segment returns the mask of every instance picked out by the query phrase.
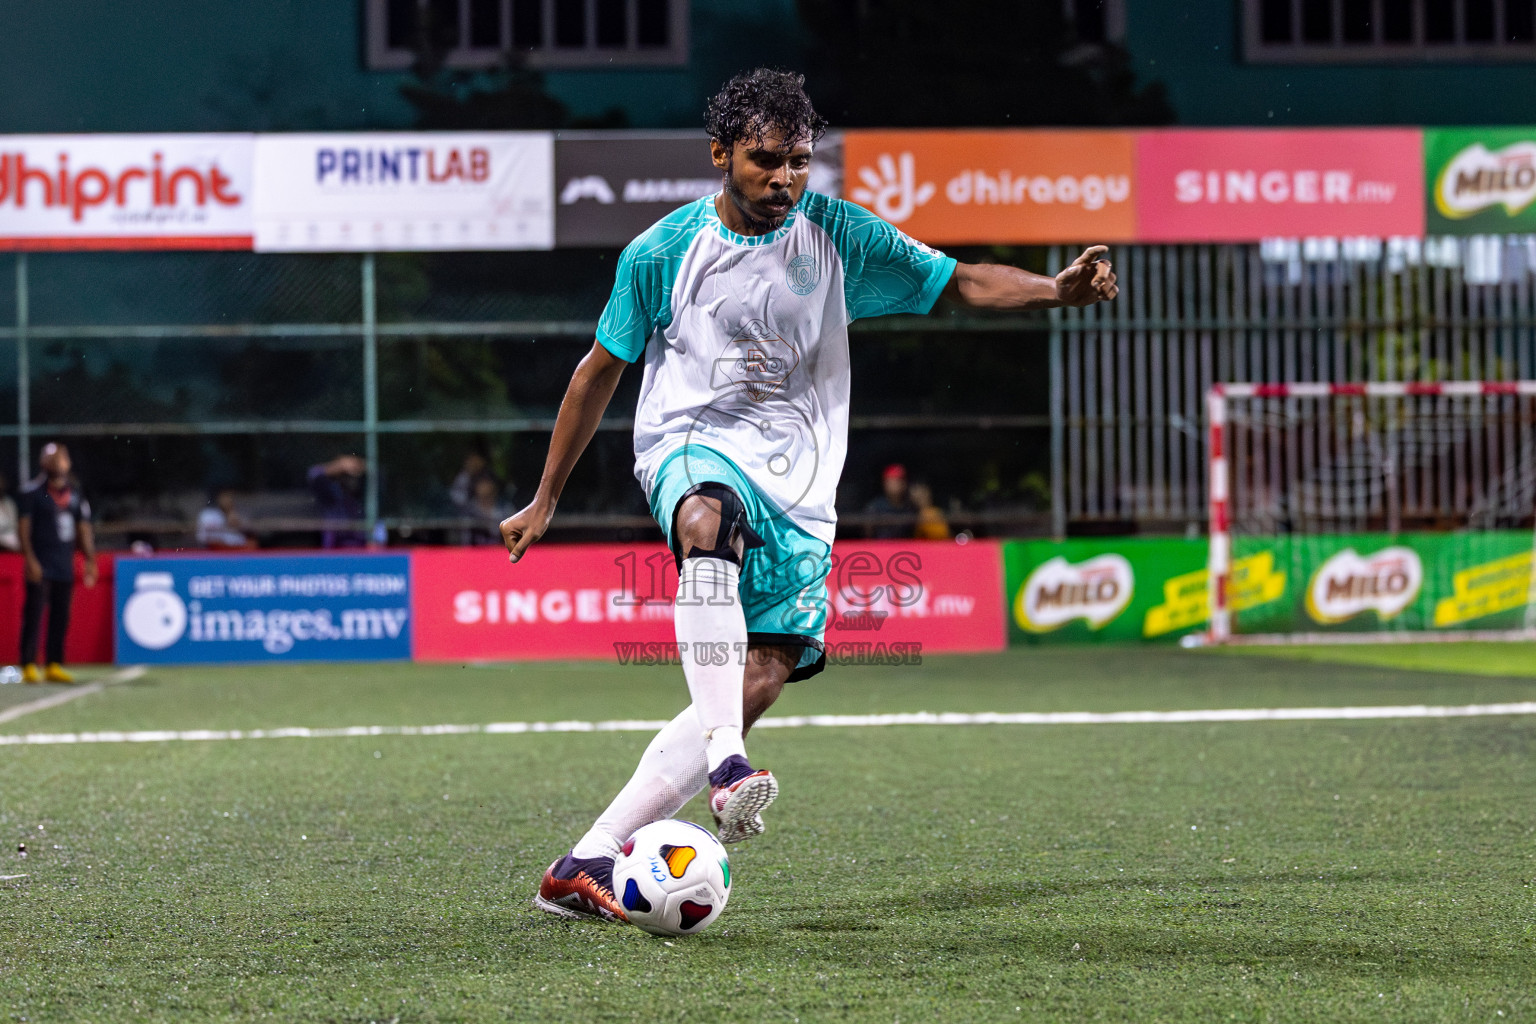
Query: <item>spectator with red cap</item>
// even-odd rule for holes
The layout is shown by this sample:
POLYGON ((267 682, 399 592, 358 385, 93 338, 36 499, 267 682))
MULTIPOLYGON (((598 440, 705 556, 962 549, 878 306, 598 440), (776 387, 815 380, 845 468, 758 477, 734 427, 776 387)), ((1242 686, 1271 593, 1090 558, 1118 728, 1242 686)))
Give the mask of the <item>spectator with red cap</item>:
POLYGON ((882 478, 882 494, 869 502, 865 509, 866 513, 875 518, 867 528, 868 536, 878 539, 912 538, 917 519, 917 508, 912 502, 909 493, 906 468, 900 464, 891 464, 885 468, 882 478))

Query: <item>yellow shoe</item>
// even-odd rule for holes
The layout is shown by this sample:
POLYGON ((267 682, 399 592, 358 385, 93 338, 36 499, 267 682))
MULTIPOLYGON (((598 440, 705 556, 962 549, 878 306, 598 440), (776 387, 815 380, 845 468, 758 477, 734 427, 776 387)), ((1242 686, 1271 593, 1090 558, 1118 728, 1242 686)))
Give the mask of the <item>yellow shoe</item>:
POLYGON ((22 671, 23 682, 30 684, 36 684, 42 681, 41 675, 37 665, 29 663, 23 666, 22 671))
POLYGON ((72 684, 76 681, 74 676, 63 668, 60 663, 48 663, 44 676, 49 683, 72 684))

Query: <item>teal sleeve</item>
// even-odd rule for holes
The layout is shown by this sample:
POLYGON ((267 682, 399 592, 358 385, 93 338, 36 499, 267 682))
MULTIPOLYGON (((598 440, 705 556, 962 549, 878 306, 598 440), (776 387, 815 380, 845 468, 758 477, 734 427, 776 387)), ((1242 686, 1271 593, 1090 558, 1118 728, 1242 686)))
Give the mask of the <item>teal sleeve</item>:
POLYGON ((657 329, 667 326, 671 321, 672 290, 685 255, 712 208, 712 196, 680 208, 659 221, 625 248, 619 259, 613 290, 598 324, 597 339, 612 355, 634 363, 643 356, 647 343, 657 329))
POLYGON ((656 329, 663 309, 664 293, 658 262, 641 258, 642 240, 635 240, 620 256, 612 292, 600 319, 597 331, 597 341, 613 355, 628 362, 635 362, 642 356, 649 339, 656 329))
POLYGON ((913 239, 868 210, 847 201, 817 196, 816 201, 807 205, 807 213, 827 231, 843 260, 845 273, 845 298, 850 319, 901 313, 928 313, 951 277, 957 261, 913 239))

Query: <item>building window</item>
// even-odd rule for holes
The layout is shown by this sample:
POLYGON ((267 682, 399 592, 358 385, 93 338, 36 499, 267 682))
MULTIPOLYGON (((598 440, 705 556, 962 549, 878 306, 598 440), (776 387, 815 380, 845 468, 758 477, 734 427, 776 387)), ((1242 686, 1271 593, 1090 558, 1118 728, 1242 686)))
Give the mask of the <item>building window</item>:
POLYGON ((460 69, 492 68, 510 54, 520 55, 531 68, 628 67, 686 64, 688 47, 688 0, 366 0, 367 63, 374 70, 403 70, 411 66, 424 43, 445 55, 447 66, 460 69))
POLYGON ((1251 62, 1463 61, 1529 60, 1536 56, 1536 0, 1243 0, 1246 55, 1251 62))
POLYGON ((1065 17, 1079 42, 1089 44, 1119 43, 1123 41, 1125 24, 1123 0, 1063 0, 1065 17))

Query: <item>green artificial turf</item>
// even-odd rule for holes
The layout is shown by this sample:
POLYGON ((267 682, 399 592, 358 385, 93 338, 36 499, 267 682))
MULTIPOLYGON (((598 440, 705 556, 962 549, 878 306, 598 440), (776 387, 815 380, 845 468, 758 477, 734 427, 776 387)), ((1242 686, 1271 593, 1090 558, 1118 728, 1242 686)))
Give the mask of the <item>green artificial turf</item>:
MULTIPOLYGON (((1536 1019, 1536 763, 1536 718, 1463 720, 765 730, 749 740, 754 760, 773 768, 784 786, 764 837, 732 849, 734 890, 726 915, 706 934, 668 944, 630 928, 549 920, 526 903, 543 867, 575 839, 627 775, 648 738, 638 733, 425 736, 0 747, 0 875, 27 874, 0 885, 0 1021, 869 1020, 1436 1021, 1536 1019)), ((554 664, 506 667, 354 666, 154 670, 139 680, 0 725, 3 733, 664 717, 684 700, 678 670, 554 664)), ((839 670, 788 691, 774 713, 946 710, 1073 710, 1474 702, 1536 699, 1536 680, 1209 652, 1132 649, 1023 649, 996 656, 930 658, 922 668, 839 670)))
POLYGON ((1536 644, 1525 642, 1504 643, 1440 643, 1257 647, 1235 648, 1231 650, 1255 654, 1261 657, 1287 657, 1315 661, 1421 671, 1516 677, 1536 677, 1536 644))

